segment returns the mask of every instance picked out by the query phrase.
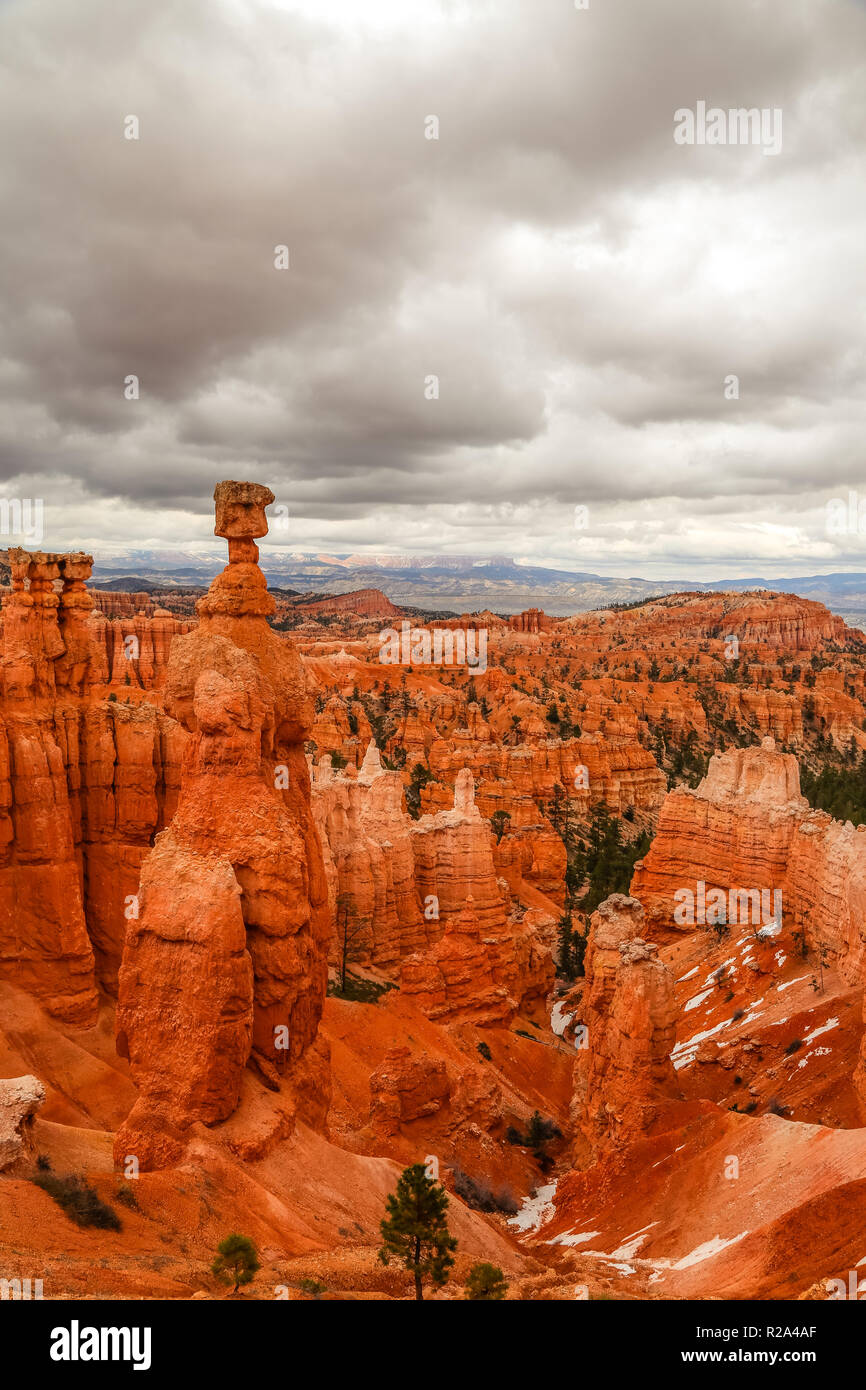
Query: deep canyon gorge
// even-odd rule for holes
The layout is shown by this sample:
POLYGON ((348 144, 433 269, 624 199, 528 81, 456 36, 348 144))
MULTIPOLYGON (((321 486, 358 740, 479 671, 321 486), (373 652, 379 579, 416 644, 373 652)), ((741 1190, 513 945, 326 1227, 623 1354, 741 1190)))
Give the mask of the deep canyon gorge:
POLYGON ((208 1266, 218 1241, 237 1229, 253 1239, 262 1265, 245 1298, 412 1299, 407 1271, 378 1259, 384 1205, 405 1166, 427 1164, 448 1192, 454 1275, 429 1297, 455 1299, 470 1267, 485 1260, 504 1271, 510 1299, 821 1299, 866 1258, 860 1227, 866 1204, 866 636, 818 603, 787 593, 687 592, 559 619, 538 611, 422 618, 375 591, 294 599, 269 592, 258 555, 273 494, 258 482, 218 483, 215 534, 228 542, 228 564, 200 597, 98 591, 88 554, 10 550, 0 632, 0 1276, 43 1278, 46 1298, 221 1298, 208 1266), (381 633, 407 619, 417 628, 486 632, 486 666, 381 662, 381 633), (33 1175, 75 1175, 123 1213, 118 1229, 94 1230, 68 1219, 33 1175))

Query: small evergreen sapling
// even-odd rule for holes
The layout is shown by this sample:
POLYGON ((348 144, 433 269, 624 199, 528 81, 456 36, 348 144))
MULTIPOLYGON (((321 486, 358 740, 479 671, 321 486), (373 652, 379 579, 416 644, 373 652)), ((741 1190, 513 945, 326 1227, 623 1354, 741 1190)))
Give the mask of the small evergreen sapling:
POLYGON ((465 1285, 466 1299, 473 1301, 495 1301, 504 1299, 508 1285, 500 1268, 488 1262, 479 1262, 471 1267, 465 1285))
POLYGON ((252 1240, 238 1233, 230 1233, 217 1247, 218 1253, 211 1266, 211 1272, 225 1284, 233 1283, 233 1293, 237 1293, 239 1286, 250 1283, 260 1267, 255 1246, 252 1240))

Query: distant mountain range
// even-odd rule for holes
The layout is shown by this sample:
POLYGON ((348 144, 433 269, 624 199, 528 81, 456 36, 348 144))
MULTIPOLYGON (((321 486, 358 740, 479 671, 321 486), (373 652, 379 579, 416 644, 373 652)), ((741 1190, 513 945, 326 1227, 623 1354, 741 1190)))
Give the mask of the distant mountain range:
MULTIPOLYGON (((380 588, 396 605, 451 610, 457 613, 486 609, 505 614, 536 606, 557 617, 618 603, 631 603, 657 595, 689 590, 719 591, 776 590, 814 599, 858 625, 866 620, 866 573, 836 573, 770 580, 760 577, 706 581, 609 577, 521 564, 507 557, 305 554, 261 548, 261 565, 271 586, 303 592, 342 593, 361 588, 380 588)), ((214 554, 183 551, 133 550, 96 556, 92 582, 99 586, 129 589, 176 586, 205 586, 225 565, 224 551, 215 549, 214 554)))

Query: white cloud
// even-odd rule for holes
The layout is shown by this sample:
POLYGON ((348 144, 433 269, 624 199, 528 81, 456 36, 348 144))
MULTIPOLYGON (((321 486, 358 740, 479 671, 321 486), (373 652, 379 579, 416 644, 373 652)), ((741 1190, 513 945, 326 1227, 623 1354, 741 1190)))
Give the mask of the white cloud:
POLYGON ((0 164, 5 213, 0 243, 6 278, 0 289, 0 492, 45 497, 49 544, 92 547, 156 535, 175 545, 208 540, 213 482, 227 475, 266 480, 292 511, 291 548, 448 550, 518 554, 536 563, 651 576, 798 573, 866 565, 866 536, 827 534, 825 502, 865 483, 862 312, 866 231, 864 10, 843 0, 735 0, 710 9, 686 0, 625 0, 579 12, 563 0, 434 3, 418 0, 198 0, 104 7, 96 0, 13 0, 0 9, 0 120, 16 133, 0 164), (672 142, 673 110, 697 100, 785 108, 784 151, 772 160, 751 148, 681 148, 672 142), (132 110, 141 118, 141 140, 124 141, 121 121, 132 110), (291 271, 273 270, 273 246, 290 244, 291 271), (122 400, 128 372, 141 376, 141 401, 122 400), (440 140, 424 140, 424 117, 440 116, 440 140), (589 508, 588 528, 574 533, 574 505, 589 508), (424 399, 427 375, 440 377, 439 400, 424 399), (725 377, 739 377, 739 399, 725 400, 725 377))

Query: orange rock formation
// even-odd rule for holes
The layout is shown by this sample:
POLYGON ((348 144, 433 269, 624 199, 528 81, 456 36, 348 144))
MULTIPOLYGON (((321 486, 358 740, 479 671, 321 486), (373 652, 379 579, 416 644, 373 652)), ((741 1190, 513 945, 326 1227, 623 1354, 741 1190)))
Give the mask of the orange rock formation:
POLYGON ((578 1123, 594 1151, 623 1146, 648 1132, 666 1103, 681 1096, 670 1054, 676 1039, 677 1004, 673 976, 657 954, 657 947, 643 940, 644 911, 637 899, 615 894, 606 900, 591 917, 586 956, 586 976, 582 1014, 585 1044, 579 1052, 575 1098, 578 1123))
POLYGON ((351 935, 352 959, 387 968, 426 943, 425 925, 416 885, 410 821, 405 809, 401 774, 383 769, 376 745, 370 742, 360 771, 356 777, 335 776, 327 757, 313 771, 313 806, 324 852, 335 931, 334 952, 338 957, 343 936, 351 935))
POLYGON ((294 611, 306 617, 317 617, 323 615, 342 615, 368 618, 401 617, 402 610, 397 607, 378 589, 368 588, 311 600, 299 600, 294 605, 294 611))
POLYGON ((192 1123, 227 1118, 237 1103, 241 1072, 252 1050, 275 1072, 314 1067, 320 1093, 312 1112, 322 1118, 327 1109, 327 1068, 313 1051, 325 992, 329 927, 324 868, 313 820, 303 741, 312 714, 301 667, 292 647, 273 634, 265 618, 274 607, 258 564, 254 538, 267 532, 264 509, 273 494, 258 485, 229 482, 216 486, 216 532, 229 540, 229 564, 199 603, 200 625, 173 644, 166 688, 166 707, 190 733, 177 811, 144 867, 139 918, 129 924, 119 980, 118 1049, 129 1058, 141 1096, 116 1140, 116 1153, 137 1154, 148 1167, 165 1160, 160 1137, 192 1123), (166 912, 177 879, 188 883, 188 897, 166 912), (189 1039, 201 1035, 200 1067, 190 1067, 189 1039), (200 985, 178 989, 186 958, 200 985))
POLYGON ((861 926, 866 908, 866 826, 843 825, 822 811, 813 811, 800 792, 797 758, 777 751, 771 737, 759 747, 732 749, 713 758, 707 775, 694 792, 680 787, 666 797, 649 855, 636 865, 631 889, 644 905, 651 928, 693 930, 695 926, 712 925, 711 892, 717 892, 722 924, 745 914, 745 925, 763 929, 769 937, 784 928, 801 934, 807 948, 832 955, 850 981, 863 978, 864 946, 861 926), (705 923, 684 919, 676 894, 695 892, 702 881, 705 923), (781 906, 780 921, 773 921, 776 904, 781 906))

